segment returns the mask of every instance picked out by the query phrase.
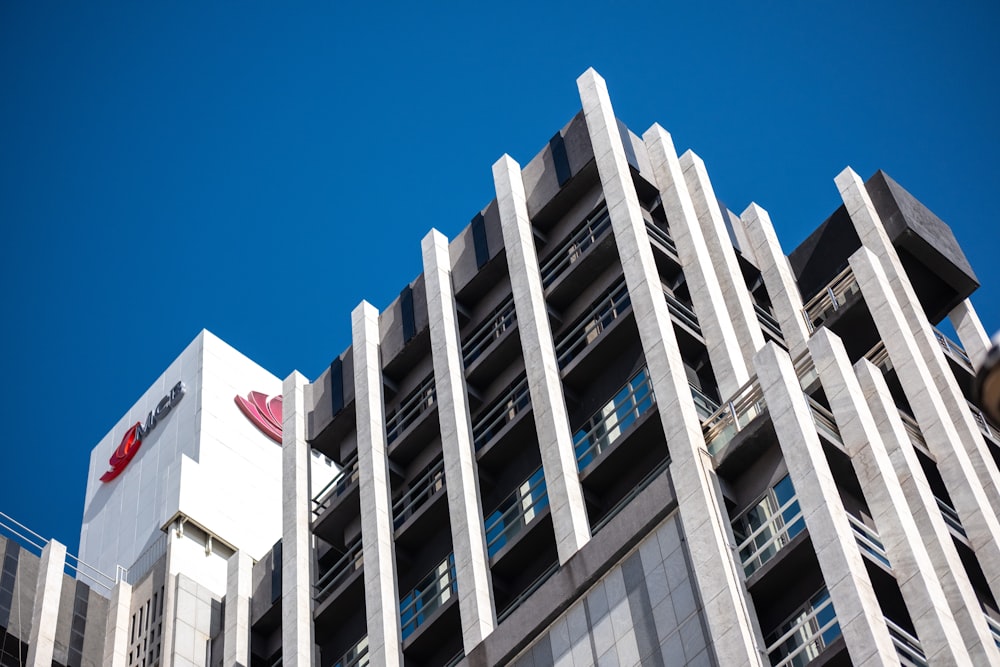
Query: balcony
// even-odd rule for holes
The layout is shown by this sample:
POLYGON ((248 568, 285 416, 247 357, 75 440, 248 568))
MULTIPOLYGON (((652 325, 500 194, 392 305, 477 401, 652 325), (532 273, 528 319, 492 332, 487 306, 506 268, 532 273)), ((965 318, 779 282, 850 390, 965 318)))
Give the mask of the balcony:
POLYGON ((777 555, 780 551, 788 546, 792 539, 805 529, 805 522, 790 478, 786 474, 758 503, 732 522, 734 537, 738 541, 737 550, 747 578, 777 555))
POLYGON ((833 414, 809 395, 804 394, 811 411, 812 418, 818 432, 830 442, 835 445, 841 450, 846 452, 844 444, 833 414))
POLYGON ((1000 447, 1000 429, 989 421, 978 407, 972 403, 967 401, 968 406, 979 429, 986 439, 996 447, 1000 447))
POLYGON ((646 228, 651 244, 654 248, 664 253, 673 259, 676 264, 680 265, 679 255, 675 243, 670 235, 668 230, 657 225, 649 220, 645 220, 646 228))
POLYGON ((935 496, 936 503, 943 517, 945 522, 953 536, 958 538, 962 542, 968 545, 968 537, 963 525, 957 512, 949 503, 939 497, 935 496))
POLYGON ((315 585, 314 600, 318 609, 339 590, 352 579, 352 576, 363 568, 363 560, 361 535, 356 538, 348 547, 341 557, 325 572, 320 576, 315 585))
POLYGON ((592 214, 559 246, 540 264, 541 281, 549 302, 557 308, 561 309, 570 302, 579 291, 580 284, 570 278, 580 271, 580 267, 588 267, 585 273, 588 277, 595 275, 614 259, 615 248, 611 231, 611 219, 604 203, 592 214))
POLYGON ((424 443, 437 426, 436 421, 427 418, 436 409, 436 392, 433 374, 426 377, 416 388, 401 401, 400 405, 388 413, 386 419, 386 442, 390 449, 390 454, 398 456, 404 461, 408 460, 418 446, 424 443))
POLYGON ((463 363, 469 380, 475 382, 495 375, 517 350, 517 338, 514 334, 517 328, 517 317, 512 295, 504 299, 491 314, 487 316, 481 324, 469 334, 462 346, 463 363))
POLYGON ((754 308, 757 319, 767 340, 772 340, 783 347, 787 348, 780 326, 778 322, 771 313, 759 305, 755 303, 754 308))
POLYGON ((929 667, 920 642, 915 636, 911 634, 887 617, 884 617, 885 622, 888 628, 891 640, 903 667, 929 667))
POLYGON ((312 500, 312 510, 314 517, 313 532, 332 544, 336 544, 342 536, 343 527, 359 513, 359 471, 357 453, 356 451, 337 476, 318 492, 312 500))
POLYGON ((647 369, 643 368, 635 375, 603 406, 574 433, 573 439, 579 471, 583 471, 616 442, 645 414, 653 407, 655 401, 647 369))
POLYGON ((429 465, 425 470, 393 504, 393 524, 397 545, 409 548, 418 545, 409 543, 415 540, 418 544, 431 532, 435 523, 447 521, 447 505, 444 501, 446 484, 443 458, 439 455, 436 461, 429 465), (412 540, 404 538, 404 533, 412 533, 412 540))
POLYGON ((344 655, 335 662, 333 667, 369 667, 368 639, 366 634, 359 642, 347 650, 344 655))
POLYGON ((534 424, 523 416, 530 412, 531 404, 527 378, 523 376, 513 382, 510 388, 478 415, 473 420, 472 432, 474 445, 480 460, 497 455, 500 448, 506 441, 516 439, 513 435, 522 435, 522 430, 534 428, 534 424))
POLYGON ((897 410, 902 421, 911 444, 928 458, 934 462, 935 458, 931 453, 927 446, 926 441, 919 426, 913 418, 902 410, 897 410))
POLYGON ((764 412, 766 408, 764 397, 757 378, 753 377, 750 381, 741 388, 732 399, 703 421, 702 427, 707 449, 711 455, 716 456, 732 441, 736 434, 764 412))
POLYGON ((697 318, 692 308, 680 300, 669 291, 664 289, 664 294, 671 317, 675 324, 679 325, 700 340, 702 337, 702 332, 697 318))
POLYGON ((988 626, 993 637, 995 644, 1000 648, 1000 623, 991 616, 989 614, 985 614, 988 626))
POLYGON ((966 370, 974 376, 976 372, 969 357, 961 346, 950 339, 942 332, 934 327, 933 332, 946 357, 954 361, 966 370))
POLYGON ((624 278, 619 278, 608 290, 591 305, 590 309, 565 332, 560 334, 555 341, 555 352, 559 368, 564 371, 564 376, 568 376, 578 369, 583 358, 597 341, 605 341, 610 337, 604 333, 613 328, 631 312, 631 304, 624 278))
POLYGON ((455 599, 457 592, 454 557, 452 553, 425 575, 414 588, 400 599, 401 636, 404 642, 414 634, 417 629, 423 626, 436 617, 438 612, 444 608, 449 601, 455 599))
POLYGON ((891 571, 891 565, 884 547, 882 543, 878 532, 848 512, 847 516, 857 543, 863 555, 886 568, 891 571))
POLYGON ((803 667, 821 655, 828 646, 841 637, 841 631, 829 593, 824 587, 773 631, 764 637, 767 653, 773 667, 803 667))
POLYGON ((802 311, 805 322, 809 332, 811 333, 824 324, 836 313, 848 305, 849 300, 860 293, 860 288, 852 271, 849 266, 832 279, 826 287, 804 304, 802 311))
POLYGON ((543 470, 539 468, 523 482, 489 514, 484 519, 488 555, 491 560, 505 547, 512 543, 521 531, 541 516, 548 507, 548 499, 543 470))

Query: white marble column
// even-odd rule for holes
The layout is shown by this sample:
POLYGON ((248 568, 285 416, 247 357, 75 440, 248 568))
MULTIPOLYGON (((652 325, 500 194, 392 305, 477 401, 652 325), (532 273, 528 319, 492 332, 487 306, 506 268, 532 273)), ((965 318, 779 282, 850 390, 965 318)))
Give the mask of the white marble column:
POLYGON ((53 539, 43 548, 38 568, 38 573, 33 601, 34 604, 28 641, 27 666, 32 667, 51 667, 53 660, 54 646, 62 589, 66 556, 66 547, 53 539))
POLYGON ((308 667, 312 666, 314 647, 312 613, 312 593, 313 587, 312 562, 310 464, 309 446, 306 440, 306 413, 304 390, 308 380, 298 372, 293 372, 283 381, 282 480, 283 501, 282 512, 282 657, 284 667, 308 667))
POLYGON ((103 664, 109 667, 126 667, 129 642, 128 636, 131 606, 132 586, 124 581, 120 581, 112 588, 108 616, 108 624, 105 639, 103 655, 103 664))
POLYGON ((241 550, 229 557, 227 564, 227 581, 224 620, 225 621, 223 642, 224 648, 224 666, 249 667, 250 661, 250 600, 252 593, 252 577, 253 559, 245 552, 241 550))
POLYGON ((920 534, 920 529, 910 509, 858 380, 853 370, 841 339, 824 327, 813 335, 808 345, 846 450, 849 455, 870 512, 925 654, 930 664, 966 665, 974 664, 961 635, 920 534))
POLYGON ((422 240, 422 251, 434 372, 445 474, 464 647, 467 654, 494 630, 496 620, 478 479, 478 472, 474 446, 451 271, 451 263, 447 238, 436 230, 431 230, 422 240))
POLYGON ((398 667, 403 664, 399 601, 396 572, 390 481, 389 477, 382 374, 379 350, 380 342, 378 309, 364 300, 352 313, 352 342, 355 376, 355 391, 362 544, 369 653, 371 664, 398 667))
POLYGON ((755 357, 755 365, 767 407, 803 516, 853 664, 858 666, 896 664, 898 659, 861 554, 807 403, 788 355, 773 343, 768 343, 755 357))
POLYGON ((964 644, 975 665, 1000 665, 1000 656, 973 588, 924 472, 881 371, 865 358, 854 364, 854 370, 881 437, 872 441, 872 446, 884 446, 906 500, 906 508, 917 525, 918 533, 931 560, 932 568, 943 590, 946 604, 956 622, 964 644))
POLYGON ((949 313, 949 318, 955 330, 961 344, 976 371, 980 369, 992 344, 989 336, 985 330, 971 302, 967 297, 949 313))
MULTIPOLYGON (((722 287, 713 270, 713 262, 681 169, 670 134, 658 125, 653 125, 643 136, 647 148, 672 236, 676 246, 692 301, 705 342, 721 396, 728 398, 749 380, 749 374, 734 324, 728 313, 722 287)), ((630 180, 626 186, 632 187, 630 180)))
POLYGON ((680 517, 689 542, 693 570, 704 606, 705 619, 721 665, 764 665, 759 626, 749 601, 742 570, 734 563, 731 528, 691 396, 682 361, 618 130, 605 81, 590 68, 577 82, 611 220, 652 385, 672 461, 670 469, 678 500, 680 517))

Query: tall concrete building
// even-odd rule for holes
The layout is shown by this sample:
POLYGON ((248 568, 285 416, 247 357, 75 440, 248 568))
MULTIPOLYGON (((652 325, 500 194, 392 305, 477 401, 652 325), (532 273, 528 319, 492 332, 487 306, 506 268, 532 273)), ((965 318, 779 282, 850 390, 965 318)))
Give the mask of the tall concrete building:
MULTIPOLYGON (((577 80, 582 108, 524 168, 506 155, 492 165, 496 197, 451 241, 433 229, 421 242, 424 271, 383 312, 363 302, 352 313, 352 344, 313 382, 295 372, 282 383, 280 412, 252 390, 277 394, 275 383, 249 376, 221 393, 247 397, 241 408, 260 432, 280 439, 280 500, 257 512, 281 514, 273 534, 216 533, 228 510, 195 520, 201 500, 184 507, 195 531, 222 537, 226 549, 199 580, 164 556, 137 582, 128 567, 105 598, 63 576, 52 545, 0 572, 1 665, 15 664, 6 646, 61 645, 62 620, 49 640, 37 623, 12 622, 10 589, 41 617, 87 593, 86 626, 101 641, 110 665, 362 666, 747 665, 1000 665, 1000 435, 970 400, 974 377, 990 343, 968 298, 979 284, 949 227, 882 171, 864 181, 849 168, 833 179, 844 203, 797 248, 785 254, 767 212, 753 203, 739 216, 719 203, 702 160, 690 150, 679 156, 668 133, 656 124, 639 137, 616 118, 603 78, 590 69, 577 80), (160 631, 168 652, 155 656, 130 650, 147 594, 158 586, 172 622, 160 631), (934 328, 949 317, 960 345, 934 328)), ((89 490, 84 559, 109 570, 161 538, 157 532, 118 535, 89 490)), ((122 426, 173 402, 171 375, 122 426)), ((150 510, 170 544, 178 535, 172 500, 150 510)), ((113 437, 90 466, 94 476, 112 453, 113 437)), ((244 450, 220 435, 221 448, 244 450)))

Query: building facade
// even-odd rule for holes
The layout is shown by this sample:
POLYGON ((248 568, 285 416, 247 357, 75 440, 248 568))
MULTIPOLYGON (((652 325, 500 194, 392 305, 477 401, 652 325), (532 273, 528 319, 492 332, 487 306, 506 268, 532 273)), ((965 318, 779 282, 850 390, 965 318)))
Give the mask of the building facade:
MULTIPOLYGON (((127 574, 92 605, 109 664, 218 664, 251 666, 470 665, 802 665, 807 664, 1000 665, 1000 437, 969 397, 990 343, 968 298, 979 283, 948 226, 881 171, 865 182, 848 168, 834 179, 844 203, 797 248, 785 254, 767 212, 753 203, 739 216, 718 202, 704 163, 691 150, 678 156, 669 134, 656 124, 640 137, 616 119, 604 79, 590 69, 577 80, 582 109, 524 168, 506 155, 492 167, 497 196, 451 241, 433 229, 421 242, 424 271, 382 312, 363 301, 352 314, 352 344, 313 382, 295 372, 283 381, 279 464, 281 497, 262 512, 279 517, 273 531, 217 532, 214 516, 186 524, 227 546, 206 575, 205 564, 159 558, 139 581, 127 574), (163 657, 132 647, 139 612, 165 619, 163 657), (949 317, 961 345, 934 328, 949 317)), ((179 532, 172 502, 157 510, 154 531, 117 536, 98 489, 88 497, 81 556, 110 567, 179 532)), ((123 429, 173 398, 170 372, 119 426, 123 429)), ((219 391, 218 407, 252 390, 278 394, 276 381, 247 376, 219 391)), ((52 545, 17 580, 37 580, 34 608, 45 604, 52 545)), ((115 436, 95 450, 90 475, 105 475, 116 445, 115 436)), ((234 457, 249 445, 218 437, 234 457)), ((0 627, 4 619, 5 581, 0 577, 0 627)))

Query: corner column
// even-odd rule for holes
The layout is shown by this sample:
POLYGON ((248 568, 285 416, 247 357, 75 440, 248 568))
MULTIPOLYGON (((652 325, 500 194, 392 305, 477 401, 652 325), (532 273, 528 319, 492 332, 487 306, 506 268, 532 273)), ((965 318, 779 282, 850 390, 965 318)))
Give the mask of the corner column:
POLYGON ((282 507, 282 660, 285 667, 308 667, 312 665, 314 648, 312 613, 312 594, 313 586, 310 511, 311 502, 309 445, 306 440, 306 414, 304 393, 307 379, 298 372, 292 372, 283 382, 282 479, 283 500, 282 507))
POLYGON ((934 572, 944 592, 945 601, 955 620, 973 664, 1000 665, 1000 656, 979 602, 923 470, 882 372, 869 361, 863 359, 854 364, 854 371, 881 436, 872 444, 884 446, 906 500, 906 508, 917 525, 918 533, 930 558, 934 572))
POLYGON ((591 536, 561 382, 527 207, 520 165, 507 154, 493 165, 493 174, 511 284, 534 419, 540 448, 544 476, 552 515, 559 562, 563 564, 588 542, 591 536))
POLYGON ((755 357, 755 365, 765 400, 802 513, 853 664, 857 666, 895 664, 898 659, 870 579, 856 541, 808 406, 788 355, 772 342, 767 344, 755 357))
POLYGON ((670 471, 677 495, 680 518, 689 542, 689 552, 709 631, 720 665, 764 665, 763 644, 755 614, 750 605, 742 571, 737 569, 730 544, 734 543, 728 518, 721 500, 721 491, 703 437, 656 267, 605 81, 592 69, 588 69, 577 82, 640 338, 672 462, 670 471))
MULTIPOLYGON (((676 245, 693 304, 706 344, 720 394, 727 399, 749 380, 747 365, 741 353, 740 342, 732 319, 729 315, 720 282, 712 271, 713 263, 703 232, 698 220, 670 134, 655 123, 643 136, 649 155, 667 218, 670 224, 670 233, 676 245)), ((640 224, 643 219, 638 211, 640 224)), ((641 235, 648 238, 644 230, 641 235)), ((630 181, 626 186, 632 189, 630 181)))
POLYGON ((919 528, 908 504, 861 388, 840 338, 825 328, 820 328, 809 341, 809 349, 836 421, 844 445, 848 452, 904 600, 928 661, 932 664, 976 664, 966 647, 921 537, 919 528))
POLYGON ((454 557, 465 653, 469 652, 494 630, 496 620, 478 479, 478 472, 472 436, 472 430, 451 272, 451 263, 447 238, 437 230, 432 230, 422 240, 422 249, 434 372, 454 557))
POLYGON ((990 339, 981 322, 976 311, 972 305, 971 301, 967 298, 955 307, 949 314, 949 318, 959 338, 960 342, 976 371, 980 369, 992 344, 990 339))
POLYGON ((248 667, 250 663, 250 637, 249 633, 250 621, 249 615, 252 590, 252 570, 253 562, 250 556, 242 550, 231 555, 227 563, 227 586, 225 599, 224 656, 224 664, 237 667, 248 667))
POLYGON ((355 393, 363 565, 369 652, 371 664, 397 667, 403 664, 398 593, 396 571, 384 409, 383 384, 379 349, 380 341, 378 309, 364 300, 352 313, 352 329, 355 378, 355 393))
POLYGON ((117 583, 112 590, 111 595, 108 618, 108 629, 106 633, 103 655, 103 664, 110 667, 125 667, 127 663, 128 635, 131 603, 132 586, 123 580, 117 583))
POLYGON ((704 163, 693 151, 688 150, 680 157, 679 162, 705 238, 715 274, 721 286, 728 314, 734 325, 745 364, 751 369, 754 354, 763 346, 765 341, 753 305, 752 298, 747 288, 715 194, 704 163))
POLYGON ((987 494, 982 485, 972 460, 964 447, 927 366, 907 323, 881 263, 871 251, 863 246, 850 257, 850 264, 908 401, 927 443, 929 449, 937 460, 937 465, 994 596, 1000 599, 1000 524, 987 494))
POLYGON ((28 641, 27 665, 31 667, 51 667, 53 660, 54 646, 67 551, 65 546, 53 539, 43 548, 36 583, 30 633, 28 641))

